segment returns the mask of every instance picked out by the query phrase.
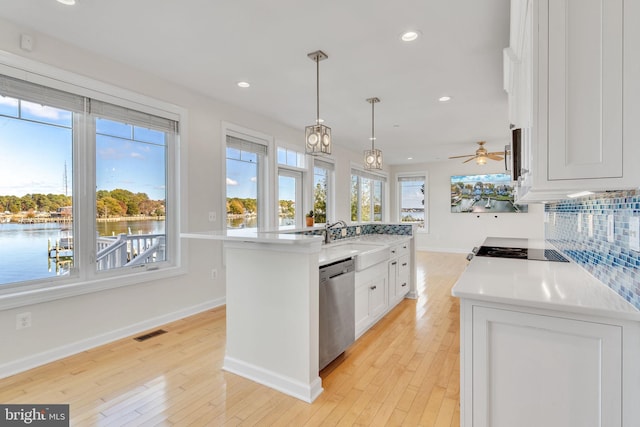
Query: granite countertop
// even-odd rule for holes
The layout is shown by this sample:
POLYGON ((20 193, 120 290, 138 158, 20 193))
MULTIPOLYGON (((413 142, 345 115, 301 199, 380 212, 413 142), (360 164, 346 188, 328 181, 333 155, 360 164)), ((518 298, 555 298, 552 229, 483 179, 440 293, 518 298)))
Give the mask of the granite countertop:
MULTIPOLYGON (((591 315, 596 315, 633 320, 640 320, 640 311, 633 306, 611 289, 573 262, 558 262, 482 257, 475 256, 452 289, 452 295, 461 298, 478 300, 591 315)), ((525 247, 537 247, 554 248, 542 241, 531 241, 525 247)), ((498 245, 498 240, 494 238, 485 240, 485 245, 498 245)), ((503 243, 507 244, 516 242, 503 239, 503 243)), ((528 239, 516 239, 523 243, 528 239)))

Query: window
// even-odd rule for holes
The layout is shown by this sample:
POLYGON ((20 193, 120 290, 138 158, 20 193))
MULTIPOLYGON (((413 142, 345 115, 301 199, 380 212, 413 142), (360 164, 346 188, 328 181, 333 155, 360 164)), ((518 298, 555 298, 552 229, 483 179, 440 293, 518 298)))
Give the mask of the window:
POLYGON ((425 191, 426 177, 423 175, 417 175, 413 176, 398 176, 398 205, 399 209, 398 216, 400 222, 416 223, 421 228, 425 228, 426 218, 425 191))
POLYGON ((107 270, 124 266, 154 263, 166 260, 166 247, 167 155, 167 146, 172 145, 175 134, 175 122, 137 112, 133 114, 127 109, 110 104, 94 101, 90 105, 92 124, 95 130, 96 158, 96 223, 98 252, 96 256, 98 270, 107 270), (113 219, 126 217, 128 221, 113 221, 113 219))
POLYGON ((334 165, 328 162, 316 159, 315 158, 314 163, 313 196, 313 207, 315 222, 318 223, 326 223, 331 211, 332 195, 332 189, 334 165))
POLYGON ((384 217, 383 213, 384 203, 384 186, 386 182, 386 177, 357 169, 352 169, 351 174, 351 221, 356 222, 382 222, 384 217))
POLYGON ((277 147, 277 158, 278 164, 283 165, 299 168, 305 168, 305 163, 304 161, 305 157, 304 153, 300 152, 290 149, 282 147, 277 147))
POLYGON ((299 171, 294 171, 286 169, 279 169, 278 174, 278 215, 280 228, 292 228, 295 226, 301 226, 302 222, 302 173, 299 171))
POLYGON ((267 151, 266 145, 227 135, 226 140, 226 196, 227 228, 261 228, 265 222, 265 214, 263 181, 261 177, 267 151))
POLYGON ((126 108, 84 96, 0 75, 0 147, 4 164, 0 171, 0 276, 0 293, 12 294, 18 286, 22 289, 42 288, 73 280, 78 283, 89 284, 107 271, 122 275, 134 268, 141 273, 154 263, 153 270, 177 265, 177 226, 167 226, 167 218, 176 218, 177 203, 168 196, 177 179, 168 179, 177 161, 177 114, 167 112, 172 118, 156 116, 131 108, 133 101, 126 108))

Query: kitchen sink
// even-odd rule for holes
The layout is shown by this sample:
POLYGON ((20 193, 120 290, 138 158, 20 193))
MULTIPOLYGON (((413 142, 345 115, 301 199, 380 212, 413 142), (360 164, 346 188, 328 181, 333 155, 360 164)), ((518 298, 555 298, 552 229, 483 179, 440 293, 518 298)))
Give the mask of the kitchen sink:
POLYGON ((356 271, 360 271, 379 263, 388 260, 390 256, 389 246, 385 245, 356 242, 346 242, 344 243, 333 243, 323 246, 320 253, 320 264, 331 262, 349 257, 355 257, 355 267, 356 271))

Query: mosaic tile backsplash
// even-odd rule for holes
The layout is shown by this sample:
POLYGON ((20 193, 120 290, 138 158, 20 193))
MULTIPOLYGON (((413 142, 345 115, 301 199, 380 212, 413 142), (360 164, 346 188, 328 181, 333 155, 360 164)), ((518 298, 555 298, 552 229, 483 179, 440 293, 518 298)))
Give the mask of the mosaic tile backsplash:
MULTIPOLYGON (((357 227, 360 227, 361 231, 360 235, 375 234, 409 235, 410 237, 413 233, 413 225, 403 224, 364 224, 364 225, 341 227, 334 227, 329 230, 331 241, 352 238, 357 236, 356 231, 357 227), (346 236, 342 238, 341 231, 345 227, 347 231, 346 236)), ((314 235, 322 235, 324 231, 323 229, 316 228, 314 229, 297 232, 295 234, 314 235)))
POLYGON ((545 238, 590 273, 608 286, 637 308, 640 309, 640 253, 631 249, 629 243, 629 225, 631 217, 640 217, 640 191, 621 191, 602 193, 579 199, 566 200, 545 205, 545 213, 548 222, 545 223, 545 238), (608 241, 607 223, 609 215, 613 215, 614 225, 613 242, 608 241), (592 215, 592 228, 593 236, 589 237, 590 217, 592 215))

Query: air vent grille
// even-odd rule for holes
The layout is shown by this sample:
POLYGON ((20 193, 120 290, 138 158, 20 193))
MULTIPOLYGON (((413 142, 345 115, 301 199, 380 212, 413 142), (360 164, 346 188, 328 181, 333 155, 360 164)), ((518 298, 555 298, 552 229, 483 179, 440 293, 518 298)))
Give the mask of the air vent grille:
POLYGON ((160 329, 134 338, 137 341, 141 342, 160 335, 167 333, 167 331, 165 330, 160 329))

